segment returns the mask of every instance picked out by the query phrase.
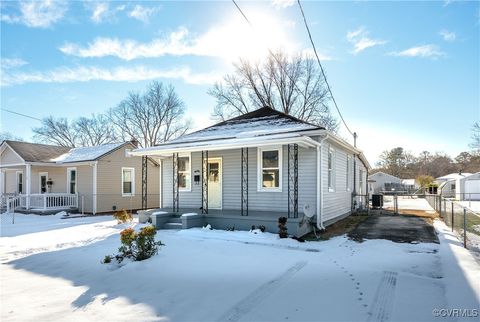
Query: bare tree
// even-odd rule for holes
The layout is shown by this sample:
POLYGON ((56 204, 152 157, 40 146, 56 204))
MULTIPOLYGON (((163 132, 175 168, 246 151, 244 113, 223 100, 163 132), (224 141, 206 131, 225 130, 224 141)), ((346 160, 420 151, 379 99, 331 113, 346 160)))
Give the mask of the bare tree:
POLYGON ((190 128, 190 122, 184 119, 185 109, 183 101, 179 98, 172 85, 165 86, 161 83, 155 81, 150 84, 146 92, 142 94, 140 93, 131 92, 119 105, 109 110, 109 118, 113 125, 118 136, 127 139, 134 138, 138 140, 141 147, 149 147, 172 139, 182 135, 190 128))
POLYGON ((70 147, 76 147, 76 133, 74 128, 72 124, 68 122, 67 118, 60 118, 56 119, 52 116, 48 117, 43 119, 42 122, 42 126, 32 129, 34 134, 34 138, 37 142, 48 143, 61 146, 70 147))
POLYGON ((0 143, 6 140, 19 141, 24 141, 23 138, 22 138, 11 133, 6 131, 2 131, 1 133, 0 131, 0 143))
POLYGON ((78 145, 83 146, 93 146, 116 142, 119 141, 116 136, 113 128, 109 121, 108 117, 102 114, 97 115, 93 114, 90 118, 85 117, 81 117, 74 121, 73 126, 76 136, 76 141, 78 145))
POLYGON ((270 54, 264 63, 252 63, 243 59, 235 65, 235 73, 224 76, 223 82, 218 82, 207 92, 215 98, 217 102, 213 114, 214 119, 223 120, 247 113, 258 108, 267 106, 311 123, 320 125, 335 132, 339 124, 331 114, 328 105, 330 98, 324 78, 314 60, 302 55, 289 56, 282 52, 270 54))
POLYGON ((476 155, 480 155, 480 122, 478 121, 474 123, 472 127, 472 138, 471 136, 472 141, 469 146, 471 146, 470 147, 476 155))

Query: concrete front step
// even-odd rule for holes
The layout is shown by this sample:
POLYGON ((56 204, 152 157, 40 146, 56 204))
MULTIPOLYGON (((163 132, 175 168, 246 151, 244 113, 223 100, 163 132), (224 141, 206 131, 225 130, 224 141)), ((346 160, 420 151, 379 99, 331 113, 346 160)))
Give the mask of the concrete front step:
POLYGON ((164 224, 163 229, 182 229, 182 224, 180 223, 175 223, 169 222, 164 224))
POLYGON ((181 225, 182 221, 180 217, 173 217, 169 219, 169 223, 180 223, 181 225))

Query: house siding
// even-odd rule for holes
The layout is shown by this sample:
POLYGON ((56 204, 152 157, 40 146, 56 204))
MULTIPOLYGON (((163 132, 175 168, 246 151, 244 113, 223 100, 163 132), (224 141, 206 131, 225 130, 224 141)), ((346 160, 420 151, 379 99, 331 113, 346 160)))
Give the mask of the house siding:
POLYGON ((24 160, 18 157, 19 156, 12 151, 12 150, 8 145, 0 155, 0 165, 17 164, 24 163, 24 160))
MULTIPOLYGON (((248 166, 249 170, 248 179, 248 196, 249 210, 266 211, 271 211, 283 214, 287 213, 288 193, 288 172, 287 168, 288 160, 287 146, 282 146, 282 155, 282 192, 269 192, 257 191, 257 148, 248 148, 248 166)), ((209 158, 222 158, 223 190, 222 188, 223 209, 241 210, 241 148, 232 150, 214 151, 209 152, 209 158)), ((303 213, 303 205, 308 204, 314 208, 316 204, 316 149, 299 148, 299 156, 298 183, 299 213, 303 213)), ((191 191, 179 191, 179 202, 180 208, 200 208, 202 203, 201 196, 201 184, 192 183, 191 191)), ((164 207, 172 207, 173 202, 172 173, 172 157, 163 160, 163 181, 164 191, 163 195, 164 207)), ((201 175, 201 152, 191 153, 192 163, 192 179, 196 169, 201 175)))
MULTIPOLYGON (((131 146, 123 146, 123 147, 109 154, 98 160, 97 171, 97 212, 108 212, 113 211, 114 205, 117 210, 122 209, 141 209, 142 187, 142 159, 139 157, 125 157, 125 149, 131 149, 131 146), (135 168, 134 180, 135 192, 134 196, 122 196, 122 183, 121 179, 122 173, 122 167, 128 167, 135 168)), ((148 161, 147 176, 148 180, 147 191, 148 196, 147 201, 148 208, 155 208, 160 207, 159 198, 160 188, 159 167, 148 161)), ((91 175, 90 186, 92 186, 93 178, 93 169, 91 175)), ((94 193, 90 191, 90 196, 94 193)))

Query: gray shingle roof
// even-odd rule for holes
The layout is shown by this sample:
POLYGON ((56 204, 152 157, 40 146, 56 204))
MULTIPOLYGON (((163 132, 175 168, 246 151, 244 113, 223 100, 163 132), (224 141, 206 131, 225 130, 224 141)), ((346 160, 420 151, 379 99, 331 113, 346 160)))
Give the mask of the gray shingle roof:
POLYGON ((51 159, 58 157, 63 154, 68 152, 72 148, 66 147, 49 145, 41 144, 37 144, 25 142, 6 140, 5 142, 17 153, 27 162, 52 162, 51 159))

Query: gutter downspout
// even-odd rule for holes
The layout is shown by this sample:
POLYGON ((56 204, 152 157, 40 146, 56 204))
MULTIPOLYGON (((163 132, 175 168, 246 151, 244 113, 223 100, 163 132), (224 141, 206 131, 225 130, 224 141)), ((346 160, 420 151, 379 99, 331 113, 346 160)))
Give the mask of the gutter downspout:
POLYGON ((323 223, 323 198, 324 200, 323 193, 323 177, 322 172, 323 168, 321 164, 323 157, 323 142, 329 137, 328 132, 325 137, 322 138, 320 142, 316 142, 317 154, 317 195, 316 193, 317 199, 317 205, 316 209, 317 215, 317 219, 316 224, 318 229, 325 230, 323 223))

